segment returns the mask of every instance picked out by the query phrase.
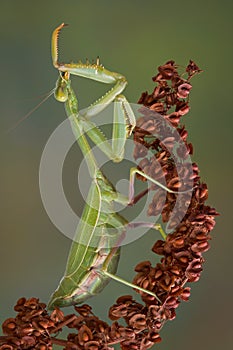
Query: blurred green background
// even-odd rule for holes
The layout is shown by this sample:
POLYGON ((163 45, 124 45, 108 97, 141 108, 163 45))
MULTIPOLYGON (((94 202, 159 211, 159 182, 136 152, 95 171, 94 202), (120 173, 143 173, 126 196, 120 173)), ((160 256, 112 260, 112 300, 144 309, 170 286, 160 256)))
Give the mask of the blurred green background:
MULTIPOLYGON (((233 121, 232 114, 232 17, 233 3, 227 0, 217 1, 158 1, 152 0, 136 1, 73 1, 57 1, 2 0, 0 16, 1 70, 0 98, 1 124, 1 232, 0 255, 1 286, 0 321, 14 315, 13 306, 20 296, 36 296, 46 302, 57 284, 63 272, 70 241, 57 230, 50 221, 41 202, 38 181, 38 171, 41 154, 48 137, 64 118, 64 107, 51 98, 30 116, 25 122, 9 133, 5 132, 40 101, 41 96, 53 88, 58 74, 51 64, 50 51, 50 38, 53 29, 63 21, 70 25, 61 35, 61 55, 63 61, 100 57, 104 65, 111 70, 122 73, 127 77, 129 84, 125 93, 130 102, 136 102, 142 91, 153 89, 151 78, 155 73, 156 67, 171 59, 184 66, 191 57, 204 70, 203 74, 193 79, 193 89, 191 95, 191 113, 185 120, 189 131, 189 139, 194 145, 195 153, 193 158, 200 166, 202 179, 209 184, 209 202, 221 213, 211 242, 212 248, 205 256, 207 260, 200 282, 192 286, 191 301, 178 307, 176 320, 166 325, 162 332, 163 341, 156 349, 230 349, 232 345, 232 264, 231 260, 233 241, 231 232, 232 186, 232 158, 231 154, 233 121)), ((133 275, 133 267, 139 261, 151 258, 150 248, 154 239, 147 235, 131 245, 124 246, 118 274, 130 280, 133 275)), ((118 295, 129 294, 131 290, 112 281, 102 294, 89 302, 100 317, 106 318, 107 308, 114 302, 118 295)), ((81 109, 106 91, 106 86, 76 78, 74 86, 78 87, 81 109)), ((76 194, 70 199, 78 211, 79 199, 72 187, 75 181, 72 177, 71 187, 67 187, 67 193, 76 194)), ((67 162, 71 177, 76 175, 77 168, 72 170, 72 159, 76 159, 75 152, 67 162)))

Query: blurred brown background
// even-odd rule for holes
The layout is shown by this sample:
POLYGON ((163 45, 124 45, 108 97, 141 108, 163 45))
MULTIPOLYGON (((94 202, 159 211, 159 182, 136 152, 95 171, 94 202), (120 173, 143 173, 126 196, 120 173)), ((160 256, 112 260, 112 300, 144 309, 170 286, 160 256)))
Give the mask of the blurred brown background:
MULTIPOLYGON (((231 260, 233 241, 231 230, 232 166, 231 152, 233 119, 231 114, 232 86, 232 17, 233 3, 223 0, 187 2, 183 0, 162 2, 153 0, 136 1, 65 1, 23 1, 2 0, 1 5, 0 19, 1 26, 0 33, 1 53, 0 57, 1 77, 0 89, 1 157, 1 232, 0 255, 1 286, 0 291, 0 321, 15 314, 11 308, 20 296, 36 296, 45 302, 56 286, 63 272, 70 241, 59 232, 50 221, 42 205, 38 182, 38 169, 42 151, 48 137, 65 116, 63 106, 51 98, 32 114, 30 118, 10 133, 5 132, 40 101, 41 95, 53 88, 58 74, 51 65, 50 50, 51 31, 62 22, 71 24, 61 35, 61 56, 64 61, 100 57, 105 66, 111 70, 122 73, 127 77, 129 84, 125 93, 130 102, 137 102, 140 92, 153 89, 151 79, 157 67, 171 58, 184 66, 191 57, 204 70, 203 74, 193 79, 193 89, 191 95, 191 114, 185 119, 189 133, 189 139, 194 145, 195 153, 193 158, 200 166, 202 179, 208 183, 210 196, 208 203, 216 207, 221 214, 213 233, 212 248, 205 256, 207 261, 200 282, 192 287, 191 301, 178 307, 176 320, 166 325, 162 332, 163 341, 156 349, 203 349, 207 350, 230 349, 233 341, 231 323, 232 311, 232 264, 231 260)), ((118 274, 130 280, 133 275, 133 266, 139 261, 151 258, 149 251, 153 240, 149 235, 131 245, 124 246, 118 274)), ((90 301, 96 313, 105 319, 108 308, 119 295, 132 293, 124 286, 111 282, 102 294, 90 301)), ((75 85, 78 89, 81 109, 106 91, 106 86, 76 78, 75 85)), ((66 162, 71 171, 71 177, 76 175, 72 167, 72 157, 66 162)), ((78 208, 79 198, 73 195, 71 202, 78 208)), ((67 194, 73 194, 72 187, 67 186, 67 194)), ((67 183, 72 182, 66 173, 67 183)))

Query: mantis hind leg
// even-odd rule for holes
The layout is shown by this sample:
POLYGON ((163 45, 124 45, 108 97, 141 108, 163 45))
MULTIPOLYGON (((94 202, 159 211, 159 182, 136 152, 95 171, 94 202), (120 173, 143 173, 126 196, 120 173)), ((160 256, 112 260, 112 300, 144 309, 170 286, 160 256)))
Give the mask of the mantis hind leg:
MULTIPOLYGON (((112 222, 113 227, 117 229, 118 228, 120 232, 115 242, 115 244, 119 244, 112 248, 110 252, 106 258, 103 264, 101 269, 96 270, 96 272, 106 277, 106 276, 112 279, 130 287, 150 295, 157 299, 159 303, 163 303, 161 301, 156 294, 149 290, 147 290, 127 281, 124 279, 110 272, 113 268, 112 263, 114 257, 119 254, 119 248, 120 242, 122 242, 125 236, 127 227, 133 226, 129 223, 125 223, 125 225, 122 225, 122 220, 118 221, 118 216, 117 215, 112 217, 112 220, 108 222, 111 224, 112 222)), ((162 229, 160 225, 151 225, 151 227, 153 227, 157 229, 161 232, 162 229), (156 226, 160 226, 160 228, 158 227, 156 226)), ((137 225, 143 226, 148 225, 147 223, 140 223, 137 225)), ((138 224, 134 224, 132 225, 136 225, 138 224)))

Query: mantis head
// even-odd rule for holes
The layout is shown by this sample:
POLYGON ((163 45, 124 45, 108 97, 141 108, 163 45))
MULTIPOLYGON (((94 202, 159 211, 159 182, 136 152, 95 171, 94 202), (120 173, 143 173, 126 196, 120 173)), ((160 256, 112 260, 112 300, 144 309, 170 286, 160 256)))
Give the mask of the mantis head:
POLYGON ((56 83, 56 86, 54 90, 54 96, 56 100, 63 103, 67 101, 68 97, 68 88, 70 83, 69 74, 68 72, 60 72, 59 78, 58 79, 56 83))

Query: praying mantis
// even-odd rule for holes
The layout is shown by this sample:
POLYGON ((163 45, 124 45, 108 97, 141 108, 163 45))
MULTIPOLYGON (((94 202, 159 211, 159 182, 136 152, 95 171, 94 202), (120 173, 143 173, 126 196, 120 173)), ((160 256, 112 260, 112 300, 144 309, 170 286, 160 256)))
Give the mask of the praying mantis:
POLYGON ((85 63, 76 63, 64 64, 58 62, 58 38, 60 31, 67 25, 63 23, 54 30, 52 37, 52 59, 54 67, 58 70, 59 75, 54 92, 56 100, 64 103, 67 116, 70 121, 73 132, 87 164, 92 181, 80 223, 77 228, 70 250, 64 275, 57 289, 51 297, 48 305, 50 309, 82 303, 88 298, 102 291, 111 279, 121 282, 133 288, 150 295, 160 301, 156 294, 126 281, 115 275, 118 265, 120 254, 120 245, 125 236, 127 229, 140 226, 152 227, 159 230, 165 239, 165 235, 160 226, 152 223, 143 223, 133 224, 129 222, 122 216, 114 211, 114 203, 120 203, 126 206, 134 200, 134 182, 136 172, 163 189, 172 193, 178 193, 169 189, 136 168, 131 168, 129 179, 129 192, 128 196, 122 194, 117 191, 99 168, 86 136, 87 135, 98 148, 113 162, 120 162, 124 157, 124 151, 126 140, 132 133, 136 124, 135 116, 128 102, 122 93, 128 83, 123 75, 107 70, 101 65, 98 58, 95 64, 85 63), (108 84, 114 84, 112 88, 103 96, 90 106, 81 114, 78 109, 78 101, 74 91, 71 86, 70 75, 75 75, 108 84), (111 144, 102 132, 90 119, 102 111, 114 101, 114 107, 112 133, 112 139, 111 144))

